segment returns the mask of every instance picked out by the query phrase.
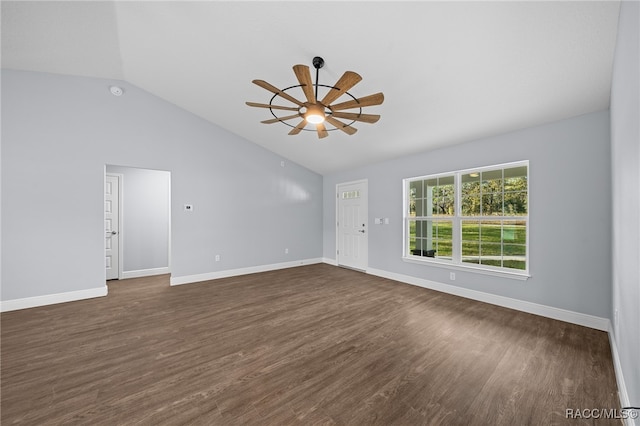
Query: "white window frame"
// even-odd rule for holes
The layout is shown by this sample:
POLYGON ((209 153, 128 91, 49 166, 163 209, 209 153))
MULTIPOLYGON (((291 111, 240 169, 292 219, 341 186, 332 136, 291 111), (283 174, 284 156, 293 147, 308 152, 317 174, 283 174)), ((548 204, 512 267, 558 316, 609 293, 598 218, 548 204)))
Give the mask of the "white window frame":
POLYGON ((403 245, 402 260, 406 262, 472 272, 494 276, 525 280, 530 277, 530 250, 529 246, 530 238, 530 228, 529 219, 530 205, 529 201, 531 174, 528 160, 492 165, 408 178, 403 179, 403 245), (409 254, 409 237, 410 221, 416 219, 409 216, 409 189, 412 181, 431 179, 454 175, 454 215, 434 218, 438 220, 452 220, 452 259, 433 258, 409 254), (461 196, 461 185, 462 175, 470 173, 512 168, 521 166, 527 166, 527 216, 462 216, 461 196), (526 269, 522 270, 486 265, 465 263, 461 261, 462 225, 463 220, 475 220, 479 221, 486 220, 511 220, 526 221, 526 232, 525 255, 526 269))

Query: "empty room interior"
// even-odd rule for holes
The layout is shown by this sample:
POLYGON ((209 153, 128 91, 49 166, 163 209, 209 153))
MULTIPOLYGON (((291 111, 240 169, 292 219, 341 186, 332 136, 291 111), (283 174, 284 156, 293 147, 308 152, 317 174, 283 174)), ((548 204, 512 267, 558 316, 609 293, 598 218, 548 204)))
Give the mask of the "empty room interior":
POLYGON ((583 424, 640 425, 640 1, 194 1, 1 1, 1 397, 1 424, 185 424, 504 425, 583 424))

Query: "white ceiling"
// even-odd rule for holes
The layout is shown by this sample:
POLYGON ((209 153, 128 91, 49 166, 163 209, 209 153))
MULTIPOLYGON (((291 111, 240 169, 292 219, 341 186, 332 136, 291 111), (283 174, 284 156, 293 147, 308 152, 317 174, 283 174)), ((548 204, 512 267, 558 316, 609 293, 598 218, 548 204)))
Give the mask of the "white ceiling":
POLYGON ((278 154, 322 174, 501 133, 608 108, 619 7, 619 1, 511 2, 356 1, 352 2, 315 1, 83 2, 11 2, 2 0, 2 67, 7 68, 125 80, 278 154), (244 101, 267 103, 272 94, 250 82, 260 78, 280 88, 298 84, 291 67, 295 64, 311 65, 313 56, 322 56, 326 63, 320 72, 320 83, 331 85, 347 70, 358 72, 364 79, 349 92, 357 97, 384 91, 383 105, 365 108, 363 112, 383 115, 377 124, 358 123, 354 137, 333 130, 327 138, 319 140, 313 131, 288 137, 290 128, 280 123, 266 125, 259 122, 272 117, 268 110, 245 106, 244 101))

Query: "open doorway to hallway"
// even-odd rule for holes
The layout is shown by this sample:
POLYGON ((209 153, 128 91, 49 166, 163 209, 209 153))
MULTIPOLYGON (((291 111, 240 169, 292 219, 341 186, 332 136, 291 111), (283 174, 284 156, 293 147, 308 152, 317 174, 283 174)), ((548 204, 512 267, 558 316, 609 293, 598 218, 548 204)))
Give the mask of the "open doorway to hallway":
POLYGON ((123 279, 171 273, 171 173, 166 171, 111 165, 106 165, 105 170, 105 268, 107 279, 123 279))

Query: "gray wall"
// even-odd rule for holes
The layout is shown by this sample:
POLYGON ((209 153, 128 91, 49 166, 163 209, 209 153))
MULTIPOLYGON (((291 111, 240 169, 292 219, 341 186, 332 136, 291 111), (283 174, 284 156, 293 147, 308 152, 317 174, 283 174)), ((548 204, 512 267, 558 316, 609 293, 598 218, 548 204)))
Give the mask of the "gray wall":
POLYGON ((169 268, 170 216, 170 172, 153 170, 107 165, 106 172, 120 174, 122 190, 121 198, 122 202, 121 210, 120 237, 123 249, 120 255, 123 266, 123 272, 140 271, 162 268, 169 268))
POLYGON ((613 269, 613 309, 618 311, 619 323, 615 322, 615 314, 612 319, 621 365, 630 403, 636 407, 640 405, 640 209, 640 82, 640 3, 624 1, 621 5, 617 44, 614 61, 611 100, 611 130, 613 189, 613 245, 612 249, 613 269))
POLYGON ((606 318, 610 316, 611 304, 610 278, 611 270, 610 245, 611 211, 609 192, 611 187, 609 111, 603 111, 520 131, 384 162, 354 170, 324 177, 324 257, 335 260, 335 185, 340 182, 367 178, 369 183, 369 267, 386 271, 458 286, 470 289, 606 318), (449 269, 402 262, 402 178, 530 159, 530 279, 522 281, 457 271, 455 281, 449 281, 449 269), (375 217, 390 217, 390 225, 372 225, 375 217))
POLYGON ((170 171, 172 178, 172 276, 177 277, 319 257, 322 253, 322 177, 288 161, 281 167, 281 158, 266 150, 127 83, 60 75, 2 70, 2 300, 8 300, 103 287, 105 282, 104 260, 103 191, 105 164, 170 171), (125 88, 125 96, 113 97, 107 87, 115 83, 125 88), (195 205, 194 213, 182 212, 185 202, 195 205), (216 253, 221 255, 221 262, 214 261, 216 253))

